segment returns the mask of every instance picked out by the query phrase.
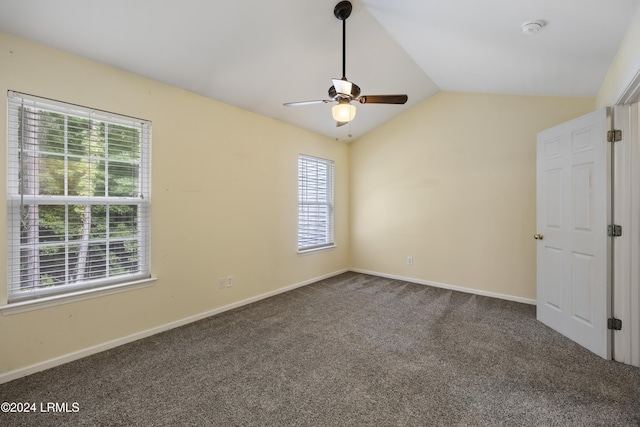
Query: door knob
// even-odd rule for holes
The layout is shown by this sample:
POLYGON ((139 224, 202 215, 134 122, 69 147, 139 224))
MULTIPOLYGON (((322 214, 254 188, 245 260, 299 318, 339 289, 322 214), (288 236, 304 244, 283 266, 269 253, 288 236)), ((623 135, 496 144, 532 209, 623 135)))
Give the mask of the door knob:
POLYGON ((534 239, 539 240, 543 240, 544 236, 541 234, 534 234, 534 239))

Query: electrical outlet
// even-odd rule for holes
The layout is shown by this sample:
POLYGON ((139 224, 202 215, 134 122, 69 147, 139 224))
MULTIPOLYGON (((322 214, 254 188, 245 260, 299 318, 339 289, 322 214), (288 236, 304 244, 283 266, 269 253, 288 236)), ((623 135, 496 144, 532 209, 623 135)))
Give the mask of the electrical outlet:
POLYGON ((228 277, 227 275, 227 281, 226 286, 228 287, 232 287, 233 285, 233 276, 229 275, 228 277))
POLYGON ((407 259, 407 265, 411 265, 413 264, 413 260, 412 256, 408 256, 407 259))
POLYGON ((219 279, 218 277, 218 288, 221 289, 225 288, 225 279, 224 277, 220 277, 219 279))

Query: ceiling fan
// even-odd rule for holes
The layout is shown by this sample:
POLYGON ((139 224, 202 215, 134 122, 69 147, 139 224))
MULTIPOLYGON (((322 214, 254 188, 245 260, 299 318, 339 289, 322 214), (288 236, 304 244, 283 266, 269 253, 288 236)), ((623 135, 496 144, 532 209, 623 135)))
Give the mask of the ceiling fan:
POLYGON ((351 121, 355 117, 356 109, 351 103, 351 101, 356 101, 362 104, 405 104, 409 98, 406 94, 382 95, 360 95, 360 87, 346 79, 346 69, 345 65, 346 61, 346 19, 350 16, 352 9, 352 5, 350 1, 341 1, 334 7, 334 16, 343 22, 342 65, 342 79, 332 79, 333 85, 329 88, 328 93, 330 99, 305 101, 285 103, 284 106, 298 106, 324 103, 337 102, 332 108, 332 115, 336 122, 336 126, 342 126, 351 121))

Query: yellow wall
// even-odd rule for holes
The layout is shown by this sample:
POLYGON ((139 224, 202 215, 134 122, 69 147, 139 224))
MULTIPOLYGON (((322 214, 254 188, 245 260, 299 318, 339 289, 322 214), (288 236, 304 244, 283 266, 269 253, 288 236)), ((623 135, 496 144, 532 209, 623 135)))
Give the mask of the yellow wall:
POLYGON ((616 55, 599 90, 596 100, 598 108, 614 105, 627 88, 634 78, 640 71, 640 7, 639 7, 627 31, 624 39, 620 46, 616 55))
POLYGON ((453 93, 441 92, 351 144, 350 182, 351 186, 351 266, 356 269, 377 272, 527 299, 536 298, 535 220, 536 216, 536 136, 537 132, 594 110, 594 99, 453 93), (406 265, 407 256, 413 256, 413 266, 406 265))
MULTIPOLYGON (((0 374, 18 369, 195 315, 344 269, 348 267, 348 146, 343 143, 143 78, 0 33, 0 88, 3 95, 12 90, 151 120, 153 124, 152 164, 152 271, 158 279, 151 287, 9 316, 0 315, 0 374), (336 249, 302 256, 297 256, 297 157, 299 152, 335 160, 336 167, 336 249), (217 289, 217 277, 234 274, 234 287, 222 290, 217 289)), ((0 244, 0 305, 6 304, 6 244, 0 244)), ((0 150, 0 200, 6 197, 6 148, 0 150)), ((6 242, 6 203, 0 204, 0 242, 6 242)), ((6 101, 0 101, 0 118, 6 117, 6 101)), ((0 121, 0 135, 6 136, 6 118, 0 121)))

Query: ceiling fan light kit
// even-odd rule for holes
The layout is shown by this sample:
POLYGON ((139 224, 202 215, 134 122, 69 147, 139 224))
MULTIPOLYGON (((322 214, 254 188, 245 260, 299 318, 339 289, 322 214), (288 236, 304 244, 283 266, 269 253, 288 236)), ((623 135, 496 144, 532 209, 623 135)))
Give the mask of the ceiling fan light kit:
POLYGON ((345 103, 340 103, 332 107, 332 115, 334 120, 339 123, 346 123, 354 119, 356 114, 356 107, 347 102, 343 102, 345 103))
POLYGON ((342 59, 342 78, 338 79, 332 79, 333 85, 329 88, 328 93, 330 99, 326 100, 305 101, 297 102, 285 103, 284 106, 296 106, 334 102, 338 104, 332 107, 332 114, 337 126, 341 126, 353 120, 356 114, 356 108, 351 103, 351 101, 356 101, 362 104, 368 103, 373 104, 405 104, 409 98, 406 94, 398 95, 361 95, 360 87, 346 78, 346 19, 350 16, 352 9, 352 5, 350 1, 341 1, 335 6, 334 11, 335 17, 343 22, 342 59))

